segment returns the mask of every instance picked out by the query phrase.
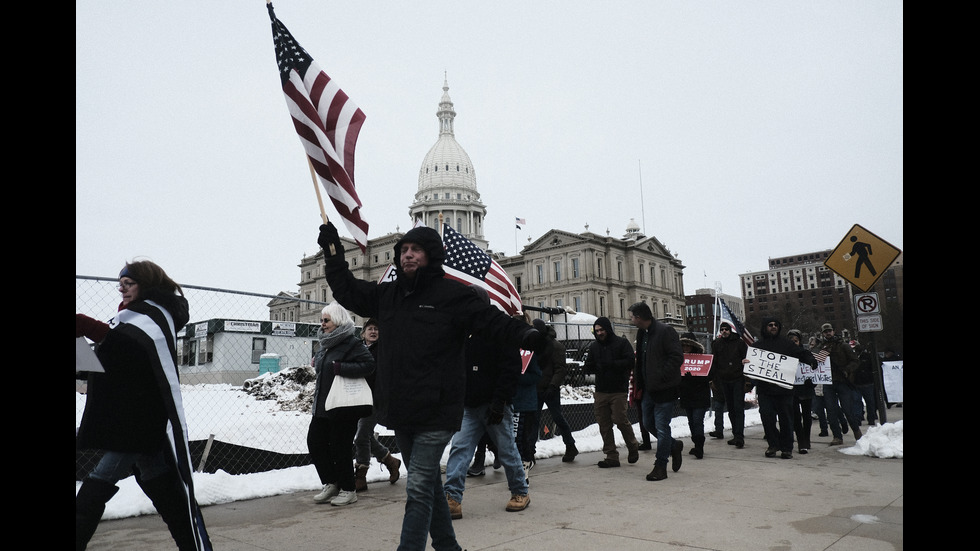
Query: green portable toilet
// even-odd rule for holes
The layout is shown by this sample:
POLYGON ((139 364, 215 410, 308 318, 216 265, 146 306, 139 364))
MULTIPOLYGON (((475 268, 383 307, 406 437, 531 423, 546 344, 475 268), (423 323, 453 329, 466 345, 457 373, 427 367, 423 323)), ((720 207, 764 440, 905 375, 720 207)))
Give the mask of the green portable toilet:
POLYGON ((268 373, 277 373, 280 369, 280 355, 273 353, 265 353, 260 356, 259 369, 259 374, 268 373))

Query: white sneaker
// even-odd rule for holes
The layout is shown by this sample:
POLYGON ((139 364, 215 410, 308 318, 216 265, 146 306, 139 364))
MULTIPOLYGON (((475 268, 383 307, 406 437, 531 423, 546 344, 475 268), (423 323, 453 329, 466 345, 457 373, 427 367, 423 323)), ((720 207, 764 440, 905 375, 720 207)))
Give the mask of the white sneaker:
POLYGON ((330 501, 334 497, 338 495, 340 491, 338 484, 324 484, 322 491, 313 497, 314 502, 319 503, 330 501))
POLYGON ((341 490, 337 496, 330 501, 331 505, 337 506, 341 506, 348 505, 354 503, 358 500, 357 496, 356 491, 345 491, 341 490))

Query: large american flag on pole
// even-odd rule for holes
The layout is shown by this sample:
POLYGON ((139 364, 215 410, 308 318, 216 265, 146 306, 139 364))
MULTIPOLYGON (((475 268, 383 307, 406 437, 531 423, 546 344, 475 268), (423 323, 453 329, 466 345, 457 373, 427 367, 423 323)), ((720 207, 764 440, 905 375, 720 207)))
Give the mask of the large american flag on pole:
POLYGON ((724 301, 725 300, 719 298, 721 309, 721 321, 722 323, 726 322, 734 328, 736 332, 748 346, 754 346, 755 339, 732 312, 724 301))
POLYGON ((443 240, 446 252, 446 259, 443 266, 447 278, 453 279, 468 285, 478 285, 488 292, 491 303, 509 315, 521 314, 522 306, 518 292, 502 267, 485 252, 447 224, 443 224, 443 240))
POLYGON ((272 23, 272 30, 282 86, 293 123, 313 168, 345 225, 363 252, 366 248, 368 224, 360 215, 361 202, 356 192, 354 182, 354 157, 356 141, 365 116, 331 78, 321 70, 314 60, 298 43, 274 13, 273 5, 268 1, 267 6, 272 23))

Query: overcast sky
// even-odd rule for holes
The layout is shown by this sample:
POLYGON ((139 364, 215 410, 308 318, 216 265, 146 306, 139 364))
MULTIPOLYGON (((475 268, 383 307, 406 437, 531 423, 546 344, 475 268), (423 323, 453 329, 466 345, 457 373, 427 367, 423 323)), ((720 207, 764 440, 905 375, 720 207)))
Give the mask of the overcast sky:
MULTIPOLYGON (((483 2, 278 0, 275 13, 307 51, 367 114, 357 146, 355 181, 372 238, 411 227, 407 206, 414 200, 421 161, 438 136, 437 107, 446 75, 456 112, 455 137, 472 159, 483 202, 487 205, 486 232, 492 249, 509 254, 552 228, 622 235, 631 218, 675 253, 685 266, 685 292, 721 284, 724 293, 740 295, 738 274, 766 269, 768 258, 835 248, 856 223, 903 250, 903 2, 891 0, 843 1, 510 1, 483 2), (517 232, 514 217, 526 218, 527 226, 517 232)), ((315 253, 320 214, 303 149, 290 121, 277 72, 265 0, 76 2, 76 275, 115 276, 125 261, 149 257, 181 283, 271 294, 297 288, 301 256, 315 253)), ((340 220, 327 201, 327 216, 340 220)))

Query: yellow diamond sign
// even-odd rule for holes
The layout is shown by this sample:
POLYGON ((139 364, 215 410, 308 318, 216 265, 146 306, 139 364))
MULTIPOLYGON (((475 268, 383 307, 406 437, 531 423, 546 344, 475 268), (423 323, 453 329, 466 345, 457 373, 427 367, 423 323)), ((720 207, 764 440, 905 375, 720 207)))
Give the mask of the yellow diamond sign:
POLYGON ((823 264, 854 285, 862 291, 868 291, 900 254, 900 250, 859 225, 855 224, 823 264))

